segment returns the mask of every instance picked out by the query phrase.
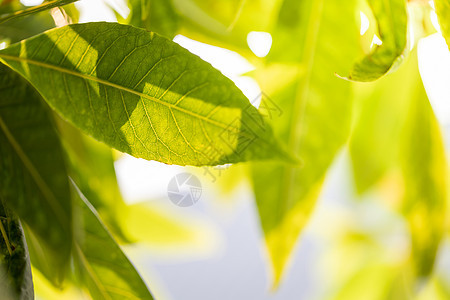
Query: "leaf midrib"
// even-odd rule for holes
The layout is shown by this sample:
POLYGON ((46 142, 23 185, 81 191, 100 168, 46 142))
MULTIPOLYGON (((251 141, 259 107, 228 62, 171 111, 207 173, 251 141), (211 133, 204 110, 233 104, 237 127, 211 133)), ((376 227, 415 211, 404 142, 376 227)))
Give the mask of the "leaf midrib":
MULTIPOLYGON (((307 105, 307 99, 310 88, 310 84, 313 66, 315 62, 314 58, 317 45, 317 39, 319 34, 322 18, 322 13, 324 2, 324 0, 319 0, 314 3, 311 9, 310 18, 308 22, 308 33, 307 31, 303 57, 301 60, 302 64, 306 65, 306 74, 304 80, 298 83, 294 105, 294 115, 291 120, 291 131, 289 135, 288 145, 290 149, 293 149, 293 153, 298 154, 301 145, 300 132, 304 128, 299 126, 303 119, 307 105), (314 22, 320 22, 315 27, 314 22)), ((293 194, 292 187, 294 186, 295 172, 296 170, 292 167, 284 167, 284 171, 283 192, 285 201, 281 201, 282 211, 286 212, 292 204, 293 200, 293 194)))
POLYGON ((55 213, 56 216, 60 224, 67 230, 66 222, 67 218, 63 208, 62 208, 54 195, 49 187, 39 173, 20 145, 16 140, 3 120, 3 119, 0 115, 0 128, 6 137, 6 138, 18 156, 38 187, 47 202, 55 213))
POLYGON ((191 116, 192 117, 200 119, 222 129, 236 133, 245 134, 245 132, 240 132, 240 130, 233 126, 221 123, 180 107, 163 101, 155 97, 148 95, 109 81, 88 75, 57 66, 34 60, 26 58, 15 56, 8 55, 4 54, 0 54, 0 58, 2 58, 5 60, 15 60, 13 61, 23 62, 45 68, 50 69, 81 78, 83 79, 92 81, 133 94, 146 99, 167 107, 170 109, 174 109, 191 116))
POLYGON ((112 299, 108 293, 107 294, 106 288, 99 279, 90 265, 86 257, 77 242, 75 242, 74 245, 78 253, 80 260, 84 267, 87 272, 98 288, 99 291, 105 299, 112 299))

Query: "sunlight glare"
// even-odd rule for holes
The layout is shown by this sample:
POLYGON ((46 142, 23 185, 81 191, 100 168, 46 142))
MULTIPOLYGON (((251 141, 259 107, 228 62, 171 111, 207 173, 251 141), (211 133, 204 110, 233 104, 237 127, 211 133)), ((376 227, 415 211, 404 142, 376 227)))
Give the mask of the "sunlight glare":
POLYGON ((373 37, 373 40, 372 40, 370 48, 371 48, 375 45, 381 46, 382 44, 382 42, 380 38, 375 34, 373 37))
POLYGON ((450 102, 447 100, 450 99, 450 85, 447 83, 450 82, 450 53, 448 50, 445 40, 438 32, 428 37, 421 39, 418 44, 418 50, 419 70, 429 99, 437 118, 442 125, 450 125, 450 102))
POLYGON ((267 32, 257 31, 253 31, 247 34, 247 42, 249 47, 256 56, 261 57, 266 57, 269 52, 271 48, 272 44, 272 38, 271 34, 267 32))
POLYGON ((242 75, 255 69, 254 66, 247 61, 244 57, 233 51, 203 43, 193 40, 181 35, 178 35, 172 40, 209 63, 215 68, 222 72, 226 76, 235 83, 238 88, 240 89, 253 105, 257 107, 259 103, 258 97, 261 93, 261 89, 257 83, 253 78, 242 75))
POLYGON ((20 1, 23 5, 28 6, 34 6, 42 4, 45 1, 41 0, 22 0, 20 1))
POLYGON ((441 32, 440 26, 439 24, 437 15, 435 11, 430 11, 430 19, 433 26, 438 32, 441 32))
POLYGON ((361 22, 360 31, 360 35, 364 35, 367 31, 369 28, 370 23, 368 18, 361 10, 360 13, 360 18, 361 22))

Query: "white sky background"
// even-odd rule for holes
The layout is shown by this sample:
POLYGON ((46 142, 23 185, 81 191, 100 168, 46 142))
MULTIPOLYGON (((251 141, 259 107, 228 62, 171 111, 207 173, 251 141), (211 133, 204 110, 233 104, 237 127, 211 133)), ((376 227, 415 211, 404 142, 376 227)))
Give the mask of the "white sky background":
MULTIPOLYGON (((324 246, 314 236, 319 231, 333 232, 332 219, 347 220, 348 216, 343 211, 352 195, 352 184, 345 180, 349 173, 347 161, 343 153, 336 161, 328 176, 314 218, 301 238, 300 246, 296 249, 292 266, 284 281, 276 293, 269 293, 270 280, 257 213, 249 186, 244 186, 235 194, 231 211, 216 199, 221 197, 205 177, 199 176, 200 180, 205 183, 203 196, 197 204, 188 208, 180 208, 173 205, 167 198, 167 185, 172 177, 187 169, 177 166, 169 166, 156 162, 151 162, 123 155, 115 164, 119 185, 126 201, 131 203, 146 200, 154 201, 169 212, 173 211, 196 217, 209 224, 216 237, 211 239, 215 244, 208 255, 187 259, 182 253, 178 256, 165 257, 156 253, 145 256, 133 255, 141 251, 134 247, 126 248, 127 252, 132 255, 135 264, 148 279, 149 287, 157 286, 153 291, 157 299, 190 300, 213 299, 217 300, 240 299, 306 299, 311 300, 321 296, 317 288, 321 284, 317 263, 324 250, 324 246), (330 219, 330 224, 317 224, 317 220, 325 215, 330 219), (331 216, 329 210, 334 210, 331 216)), ((439 121, 443 128, 450 128, 450 54, 442 36, 438 33, 420 40, 418 47, 420 72, 431 103, 439 121)), ((255 80, 241 75, 252 70, 253 66, 237 53, 191 40, 179 35, 173 40, 210 63, 233 81, 251 101, 261 92, 255 80)), ((102 0, 84 0, 76 3, 81 13, 80 22, 103 21, 116 21, 115 17, 102 0)), ((249 48, 258 56, 265 56, 269 52, 272 39, 269 33, 253 32, 248 35, 249 48)), ((384 212, 377 213, 371 206, 364 208, 355 208, 355 213, 364 216, 367 220, 367 226, 375 226, 381 222, 393 222, 391 217, 384 212), (373 221, 373 215, 377 218, 381 215, 379 221, 373 221)), ((396 245, 406 243, 400 224, 398 230, 388 236, 396 245)), ((121 0, 109 0, 111 4, 122 8, 125 14, 127 9, 121 0)), ((37 5, 43 1, 37 0, 21 0, 25 5, 37 5)), ((366 32, 363 14, 361 33, 366 32)))

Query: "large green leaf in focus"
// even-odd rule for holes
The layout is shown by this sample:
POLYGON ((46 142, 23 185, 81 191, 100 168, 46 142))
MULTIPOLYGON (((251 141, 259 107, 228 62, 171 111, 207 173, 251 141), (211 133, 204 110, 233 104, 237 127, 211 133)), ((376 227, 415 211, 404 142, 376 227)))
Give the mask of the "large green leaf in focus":
POLYGON ((434 0, 434 2, 436 13, 438 17, 439 24, 443 35, 447 43, 447 45, 450 50, 450 0, 434 0))
POLYGON ((71 198, 69 184, 59 138, 54 129, 48 109, 36 91, 24 80, 17 74, 5 66, 0 65, 0 88, 1 92, 0 105, 0 196, 16 213, 23 222, 29 227, 36 237, 37 242, 43 249, 46 257, 51 258, 43 272, 56 283, 62 279, 63 272, 68 263, 71 246, 72 234, 72 225, 71 198))
POLYGON ((34 299, 33 281, 32 278, 30 260, 26 242, 21 225, 16 215, 11 211, 7 207, 3 201, 0 201, 0 285, 0 298, 6 300, 19 299, 23 300, 34 299))
POLYGON ((132 26, 101 22, 65 26, 24 41, 0 51, 0 59, 29 80, 43 96, 48 103, 66 119, 95 138, 119 150, 141 158, 179 165, 213 165, 261 159, 286 158, 286 154, 275 139, 269 126, 259 121, 259 114, 242 93, 231 81, 210 65, 177 44, 158 35, 132 26))
MULTIPOLYGON (((334 74, 351 66, 357 47, 359 30, 356 24, 356 2, 347 0, 345 4, 338 0, 306 1, 299 5, 293 0, 283 8, 287 10, 297 9, 296 15, 303 21, 295 23, 299 27, 293 30, 299 34, 289 41, 280 39, 274 34, 274 45, 280 49, 294 47, 302 51, 297 57, 288 57, 298 65, 297 71, 291 70, 296 64, 269 64, 267 74, 261 74, 259 81, 262 90, 266 92, 274 103, 278 105, 283 113, 279 119, 273 119, 274 132, 289 145, 289 150, 298 155, 304 164, 300 169, 276 163, 255 164, 252 169, 255 196, 274 273, 275 285, 279 282, 300 233, 306 224, 317 200, 326 171, 341 148, 347 141, 351 122, 352 98, 351 83, 337 78, 334 74)), ((273 61, 284 60, 281 51, 278 57, 272 57, 273 61)), ((280 16, 289 13, 281 11, 280 16)), ((261 111, 265 110, 262 105, 261 111)))
POLYGON ((151 294, 146 285, 134 267, 122 251, 101 221, 95 210, 83 195, 77 190, 78 193, 77 206, 79 210, 79 220, 82 225, 82 230, 77 234, 74 247, 75 257, 77 266, 82 279, 94 299, 153 299, 151 294))
POLYGON ((407 42, 407 17, 406 0, 367 0, 378 23, 378 30, 379 36, 382 42, 381 46, 375 45, 373 51, 355 64, 350 72, 348 79, 356 81, 373 81, 383 76, 394 66, 400 62, 403 56, 407 42))

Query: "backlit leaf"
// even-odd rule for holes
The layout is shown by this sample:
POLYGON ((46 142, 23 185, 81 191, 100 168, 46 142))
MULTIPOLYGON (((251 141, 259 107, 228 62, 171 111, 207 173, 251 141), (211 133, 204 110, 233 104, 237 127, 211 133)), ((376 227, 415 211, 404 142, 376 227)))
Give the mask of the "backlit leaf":
POLYGON ((82 231, 78 233, 74 247, 76 262, 82 279, 94 299, 153 299, 152 295, 136 270, 109 233, 99 218, 95 210, 81 193, 77 200, 80 216, 80 224, 82 224, 82 231))
POLYGON ((144 28, 156 32, 169 38, 173 38, 174 37, 179 25, 179 19, 178 15, 175 11, 171 1, 165 0, 129 0, 130 14, 127 19, 127 23, 134 26, 144 28))
POLYGON ((261 75, 264 80, 259 80, 262 89, 270 95, 271 101, 278 105, 283 114, 280 118, 272 120, 275 133, 284 139, 291 151, 299 156, 303 163, 301 169, 275 163, 255 164, 252 174, 255 195, 270 257, 274 271, 275 283, 278 283, 289 260, 291 252, 315 205, 325 173, 339 150, 346 142, 350 128, 352 101, 351 83, 335 77, 334 72, 350 67, 357 45, 358 31, 355 20, 355 2, 347 1, 344 7, 340 1, 328 0, 324 1, 303 1, 300 6, 296 1, 290 1, 283 8, 287 10, 298 9, 295 15, 300 18, 292 32, 298 33, 298 40, 278 40, 274 34, 274 50, 293 47, 303 52, 285 56, 280 52, 280 57, 272 57, 273 61, 284 60, 295 62, 300 66, 292 72, 292 65, 272 64, 266 73, 272 76, 261 75), (292 73, 297 75, 292 80, 292 73))
POLYGON ((400 62, 404 53, 407 42, 407 19, 406 0, 367 0, 370 5, 374 16, 377 21, 379 37, 382 41, 382 45, 374 45, 374 50, 354 65, 347 79, 357 81, 372 81, 377 79, 384 75, 394 66, 400 62))
POLYGON ((356 95, 355 107, 356 117, 349 147, 351 157, 355 183, 358 193, 363 193, 379 181, 393 166, 397 164, 400 153, 401 134, 404 127, 410 100, 414 96, 417 83, 417 66, 407 60, 394 74, 372 83, 359 83, 355 85, 356 95))
POLYGON ((29 80, 56 111, 85 132, 119 150, 141 158, 179 165, 213 165, 259 159, 284 158, 288 156, 275 139, 269 126, 259 121, 259 114, 242 93, 233 83, 210 65, 173 42, 148 31, 125 25, 101 22, 71 25, 49 31, 0 51, 0 59, 29 80))
POLYGON ((416 72, 415 86, 411 89, 414 96, 410 98, 410 106, 403 135, 400 160, 404 179, 404 187, 405 193, 403 203, 403 210, 409 222, 412 239, 412 258, 416 266, 416 273, 419 278, 429 275, 433 269, 439 245, 443 236, 445 225, 445 211, 447 196, 447 162, 443 140, 438 122, 431 107, 417 71, 416 72))
MULTIPOLYGON (((52 28, 55 26, 54 22, 49 12, 41 12, 30 16, 26 18, 21 18, 13 19, 4 23, 0 23, 0 40, 4 39, 12 44, 21 40, 43 32, 52 28)), ((19 1, 16 1, 0 6, 0 15, 5 14, 11 13, 17 10, 20 10, 26 8, 19 1)))

